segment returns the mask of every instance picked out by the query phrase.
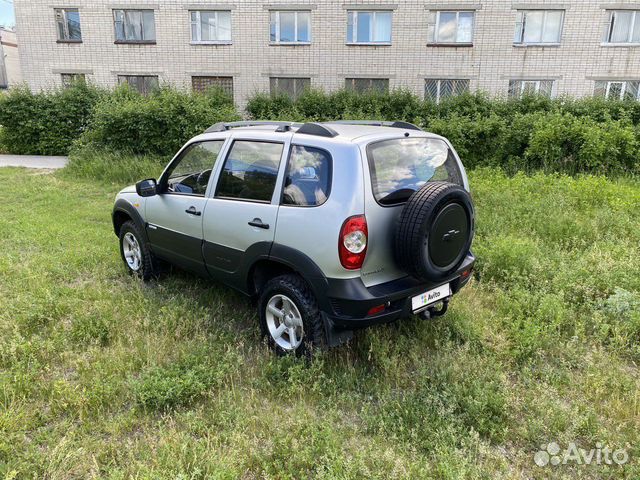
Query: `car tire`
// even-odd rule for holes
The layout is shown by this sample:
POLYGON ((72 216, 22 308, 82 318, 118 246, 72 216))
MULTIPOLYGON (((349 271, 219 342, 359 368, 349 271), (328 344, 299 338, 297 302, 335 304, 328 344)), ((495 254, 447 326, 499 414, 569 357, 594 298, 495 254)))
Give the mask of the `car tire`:
POLYGON ((314 350, 324 349, 326 345, 326 334, 323 320, 314 295, 301 277, 293 273, 272 278, 266 283, 259 295, 258 306, 261 330, 268 343, 279 355, 294 354, 300 356, 310 356, 314 350))
POLYGON ((138 277, 145 281, 157 276, 159 271, 158 267, 158 263, 150 249, 148 244, 138 226, 132 221, 127 221, 120 227, 119 241, 121 257, 127 270, 130 274, 138 277))
POLYGON ((426 281, 439 281, 454 272, 462 262, 470 249, 473 238, 474 226, 474 212, 471 198, 468 192, 458 185, 447 182, 429 182, 409 198, 400 215, 396 231, 395 244, 396 261, 401 268, 414 277, 426 281))

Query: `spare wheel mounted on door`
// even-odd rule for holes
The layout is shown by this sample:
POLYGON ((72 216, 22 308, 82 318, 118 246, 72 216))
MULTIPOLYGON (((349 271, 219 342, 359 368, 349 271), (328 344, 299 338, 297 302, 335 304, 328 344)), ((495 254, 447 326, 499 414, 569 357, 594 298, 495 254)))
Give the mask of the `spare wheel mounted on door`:
POLYGON ((468 253, 472 243, 474 227, 474 212, 471 197, 463 187, 449 182, 429 182, 410 197, 400 215, 396 231, 395 244, 396 261, 405 271, 416 278, 427 281, 437 281, 446 277, 458 268, 468 253))

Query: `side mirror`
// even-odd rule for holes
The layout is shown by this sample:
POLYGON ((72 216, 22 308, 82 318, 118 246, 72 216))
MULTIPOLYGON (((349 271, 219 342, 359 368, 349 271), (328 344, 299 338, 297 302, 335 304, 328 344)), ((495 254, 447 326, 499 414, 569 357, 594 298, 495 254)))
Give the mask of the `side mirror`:
POLYGON ((155 179, 146 179, 136 183, 136 191, 139 196, 144 197, 149 197, 153 196, 157 194, 157 184, 155 179))

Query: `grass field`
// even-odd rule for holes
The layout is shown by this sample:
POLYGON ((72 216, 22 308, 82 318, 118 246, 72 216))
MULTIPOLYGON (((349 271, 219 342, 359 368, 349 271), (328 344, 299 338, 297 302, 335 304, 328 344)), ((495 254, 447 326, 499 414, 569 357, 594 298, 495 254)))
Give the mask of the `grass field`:
POLYGON ((110 223, 110 212, 117 185, 76 179, 68 172, 55 173, 0 168, 0 478, 17 478, 274 478, 640 478, 640 181, 539 175, 507 177, 496 171, 479 170, 470 175, 479 220, 475 248, 479 261, 475 279, 452 303, 448 315, 435 321, 414 319, 357 333, 353 343, 320 356, 311 362, 274 357, 260 340, 255 310, 248 300, 227 288, 178 272, 145 285, 125 274, 110 223), (552 441, 567 449, 571 441, 587 451, 598 448, 625 449, 629 460, 621 465, 578 465, 536 466, 533 454, 552 441))

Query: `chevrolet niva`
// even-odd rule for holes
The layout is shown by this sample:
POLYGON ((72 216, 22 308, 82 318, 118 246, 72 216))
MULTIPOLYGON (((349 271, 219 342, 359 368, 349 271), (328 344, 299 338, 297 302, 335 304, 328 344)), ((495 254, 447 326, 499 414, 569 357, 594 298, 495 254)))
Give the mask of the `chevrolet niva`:
POLYGON ((475 260, 470 249, 474 232, 474 210, 464 167, 448 140, 405 122, 343 121, 326 123, 238 122, 217 124, 190 140, 173 158, 158 179, 147 179, 118 192, 113 211, 113 225, 120 242, 121 256, 129 272, 146 280, 157 275, 165 262, 224 283, 256 299, 261 329, 271 346, 279 353, 308 353, 317 347, 338 345, 351 337, 355 329, 419 314, 427 318, 445 314, 450 298, 468 282, 475 260))

